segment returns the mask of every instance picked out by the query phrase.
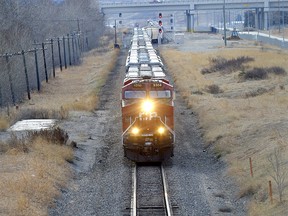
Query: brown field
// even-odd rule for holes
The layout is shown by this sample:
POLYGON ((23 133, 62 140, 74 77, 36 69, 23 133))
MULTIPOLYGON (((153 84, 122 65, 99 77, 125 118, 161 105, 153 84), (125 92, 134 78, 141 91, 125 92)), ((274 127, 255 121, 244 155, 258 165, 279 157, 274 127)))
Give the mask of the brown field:
POLYGON ((288 167, 287 163, 288 153, 288 117, 287 113, 288 105, 288 74, 275 75, 270 73, 267 79, 255 80, 243 80, 240 75, 255 67, 265 68, 279 66, 288 72, 288 54, 275 48, 267 47, 261 48, 248 48, 244 49, 238 48, 221 49, 204 53, 182 52, 169 48, 161 48, 161 53, 181 95, 185 100, 188 107, 192 109, 197 113, 207 148, 212 147, 217 157, 227 162, 229 167, 227 172, 234 177, 240 186, 239 197, 248 196, 252 198, 249 207, 249 215, 288 215, 287 203, 288 193, 282 186, 284 202, 280 203, 276 183, 273 178, 278 174, 284 174, 284 183, 288 184, 288 167), (200 70, 211 67, 211 59, 222 56, 225 60, 244 56, 253 57, 254 61, 244 63, 242 68, 231 72, 220 71, 203 75, 200 70), (268 159, 275 149, 280 149, 281 155, 276 155, 280 162, 286 162, 276 173, 272 169, 272 165, 268 159), (272 180, 273 192, 273 204, 271 204, 268 189, 268 180, 272 180), (249 158, 252 158, 253 178, 250 173, 249 158))
MULTIPOLYGON (((0 171, 0 215, 16 215, 31 216, 48 215, 48 209, 53 203, 54 199, 61 194, 60 189, 66 186, 71 176, 71 167, 67 163, 72 161, 74 156, 72 148, 62 144, 55 143, 55 140, 50 140, 45 136, 40 136, 31 140, 28 139, 22 140, 12 136, 10 140, 5 143, 0 143, 0 160, 1 164, 0 171)), ((104 48, 89 52, 83 58, 83 64, 61 71, 56 71, 57 77, 54 79, 50 79, 49 83, 42 83, 42 89, 40 93, 36 92, 32 94, 32 100, 20 104, 18 109, 10 108, 10 117, 3 115, 7 112, 2 111, 0 119, 0 129, 4 129, 8 127, 10 122, 29 116, 34 117, 57 118, 61 119, 69 117, 69 112, 74 110, 91 111, 97 107, 98 95, 102 86, 104 85, 109 73, 113 68, 117 59, 118 51, 111 49, 104 48)))
POLYGON ((14 145, 0 155, 1 164, 0 173, 0 194, 1 198, 0 203, 0 215, 47 215, 48 206, 53 203, 53 199, 60 195, 60 189, 66 186, 68 180, 71 176, 71 172, 67 162, 73 160, 73 149, 60 143, 48 141, 42 135, 33 141, 29 140, 23 141, 12 137, 10 145, 14 145))
POLYGON ((57 71, 58 76, 49 83, 44 85, 41 93, 35 93, 30 101, 21 107, 23 109, 27 108, 31 109, 44 109, 60 111, 61 107, 65 110, 74 110, 93 111, 97 105, 98 94, 102 86, 104 85, 108 75, 108 72, 112 70, 115 64, 116 58, 118 54, 117 50, 108 52, 105 50, 98 49, 100 50, 94 50, 87 54, 86 55, 81 66, 75 66, 66 71, 57 71))

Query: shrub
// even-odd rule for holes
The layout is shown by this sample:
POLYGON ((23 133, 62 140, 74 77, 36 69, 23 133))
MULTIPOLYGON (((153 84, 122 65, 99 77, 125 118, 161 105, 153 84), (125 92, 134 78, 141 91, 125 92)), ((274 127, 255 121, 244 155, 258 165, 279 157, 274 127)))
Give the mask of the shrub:
POLYGON ((268 78, 268 74, 266 70, 265 69, 256 67, 257 68, 254 68, 246 72, 243 77, 246 80, 261 80, 266 79, 268 78))
POLYGON ((21 153, 25 153, 29 152, 29 148, 28 144, 29 142, 23 138, 19 138, 14 134, 12 133, 9 139, 7 140, 6 145, 4 144, 1 145, 6 147, 2 149, 3 154, 4 153, 9 152, 9 153, 13 153, 13 154, 21 152, 21 153))
POLYGON ((215 71, 213 71, 209 68, 203 68, 201 71, 201 72, 203 75, 206 74, 214 72, 215 71))
POLYGON ((242 188, 239 193, 239 197, 241 198, 246 197, 251 197, 255 194, 256 194, 259 189, 260 189, 260 185, 258 184, 251 184, 253 183, 246 185, 245 188, 242 188))
POLYGON ((266 93, 269 92, 273 91, 275 88, 276 87, 273 87, 269 89, 263 88, 261 87, 253 91, 247 92, 245 95, 246 98, 251 97, 255 97, 266 93))
POLYGON ((286 75, 287 73, 284 68, 278 67, 263 68, 256 67, 246 72, 242 72, 238 75, 241 79, 248 80, 260 80, 267 79, 269 74, 282 75, 286 75))
POLYGON ((219 212, 227 213, 231 213, 232 211, 231 207, 221 207, 220 209, 219 207, 219 212))
POLYGON ((220 71, 223 73, 231 73, 235 71, 243 70, 244 67, 243 64, 252 61, 254 61, 254 58, 246 56, 240 56, 240 57, 229 59, 231 60, 228 60, 222 57, 212 58, 210 59, 210 63, 212 63, 211 67, 209 68, 203 68, 201 71, 202 74, 204 74, 216 72, 220 71))
POLYGON ((218 85, 213 84, 206 87, 206 92, 210 93, 211 94, 218 94, 223 92, 218 85))
POLYGON ((43 138, 49 142, 54 144, 65 145, 65 144, 69 138, 68 135, 65 131, 60 128, 57 127, 51 130, 46 130, 34 131, 28 132, 28 136, 27 136, 30 141, 32 141, 39 137, 43 138))
POLYGON ((288 162, 287 161, 283 153, 283 149, 279 148, 274 149, 274 152, 269 155, 268 160, 272 168, 273 173, 271 176, 274 180, 277 186, 277 191, 279 196, 279 200, 281 204, 282 203, 284 198, 285 190, 286 189, 288 185, 286 183, 287 174, 287 170, 286 166, 288 162))
POLYGON ((280 66, 274 66, 276 67, 271 67, 267 69, 268 74, 269 73, 272 73, 276 75, 286 75, 287 73, 284 68, 278 67, 280 66))

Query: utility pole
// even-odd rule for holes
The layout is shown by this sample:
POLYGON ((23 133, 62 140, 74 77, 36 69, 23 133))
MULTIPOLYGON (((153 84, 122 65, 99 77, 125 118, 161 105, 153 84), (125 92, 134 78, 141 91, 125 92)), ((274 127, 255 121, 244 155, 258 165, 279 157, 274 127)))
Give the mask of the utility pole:
POLYGON ((227 46, 227 42, 226 31, 226 17, 225 10, 226 4, 225 0, 224 0, 223 9, 223 15, 224 29, 224 40, 225 48, 227 46))
POLYGON ((117 32, 116 25, 117 23, 115 18, 115 26, 114 24, 115 32, 115 44, 117 44, 117 32))
POLYGON ((282 11, 282 15, 283 29, 283 43, 285 40, 285 21, 284 23, 285 19, 284 21, 285 17, 284 14, 284 10, 282 11))
POLYGON ((78 33, 80 34, 81 29, 80 28, 80 21, 78 17, 77 19, 77 23, 78 33))
POLYGON ((280 28, 281 24, 281 20, 280 7, 280 0, 278 0, 278 14, 279 20, 278 18, 279 25, 278 26, 279 34, 281 31, 281 26, 280 28))
POLYGON ((115 37, 114 48, 119 48, 119 45, 117 43, 117 22, 115 18, 115 26, 114 24, 115 32, 115 37))

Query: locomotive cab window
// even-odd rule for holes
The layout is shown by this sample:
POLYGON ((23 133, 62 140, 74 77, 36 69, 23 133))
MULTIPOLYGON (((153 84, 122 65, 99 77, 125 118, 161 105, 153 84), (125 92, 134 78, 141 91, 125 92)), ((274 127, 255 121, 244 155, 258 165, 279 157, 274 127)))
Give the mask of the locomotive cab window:
POLYGON ((146 92, 144 91, 125 91, 125 99, 130 99, 145 98, 146 96, 146 92))
POLYGON ((161 90, 157 91, 150 91, 150 93, 149 93, 151 98, 161 98, 159 99, 163 98, 166 99, 171 98, 171 91, 169 90, 161 90))

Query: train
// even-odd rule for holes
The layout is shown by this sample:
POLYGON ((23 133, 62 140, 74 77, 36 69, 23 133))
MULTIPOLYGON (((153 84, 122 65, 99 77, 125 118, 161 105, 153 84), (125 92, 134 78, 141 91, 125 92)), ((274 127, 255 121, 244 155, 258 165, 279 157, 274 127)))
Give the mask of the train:
POLYGON ((166 76, 164 65, 156 50, 152 47, 151 39, 144 28, 135 28, 133 34, 131 45, 126 61, 126 69, 121 94, 122 124, 122 142, 124 150, 124 156, 129 159, 135 162, 161 162, 167 160, 173 156, 175 139, 174 122, 174 105, 175 95, 174 88, 166 76))

